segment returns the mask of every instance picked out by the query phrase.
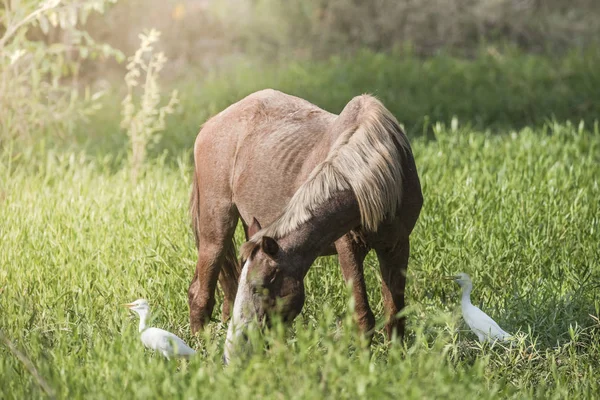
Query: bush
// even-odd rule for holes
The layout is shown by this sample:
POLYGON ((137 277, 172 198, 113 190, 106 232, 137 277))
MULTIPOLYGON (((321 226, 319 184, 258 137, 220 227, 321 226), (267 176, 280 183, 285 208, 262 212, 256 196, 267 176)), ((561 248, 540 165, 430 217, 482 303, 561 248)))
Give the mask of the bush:
MULTIPOLYGON (((173 79, 192 69, 221 70, 249 58, 263 62, 316 59, 325 60, 334 55, 350 56, 364 48, 380 52, 388 52, 409 42, 419 57, 434 55, 441 50, 457 55, 475 56, 481 43, 510 43, 527 52, 551 54, 563 54, 570 49, 597 45, 600 37, 600 24, 596 23, 600 15, 600 2, 593 0, 543 0, 433 0, 429 1, 399 0, 288 0, 242 0, 228 1, 206 0, 126 0, 112 7, 106 15, 96 16, 85 26, 93 35, 131 55, 138 46, 137 34, 145 29, 156 28, 162 32, 161 49, 171 61, 165 68, 165 77, 173 79)), ((85 71, 91 77, 107 76, 106 66, 93 65, 85 71)))
MULTIPOLYGON (((333 113, 339 113, 351 98, 362 93, 372 93, 378 96, 412 134, 429 129, 429 121, 449 123, 455 117, 463 124, 470 124, 477 128, 497 130, 516 129, 531 125, 540 127, 550 119, 578 121, 584 120, 590 127, 600 115, 600 70, 596 68, 600 60, 600 51, 592 49, 585 51, 574 51, 564 56, 552 58, 528 54, 509 48, 503 51, 491 47, 480 49, 476 58, 468 59, 442 54, 422 60, 405 50, 387 54, 364 50, 351 57, 334 57, 322 62, 293 62, 281 67, 259 68, 251 64, 237 67, 233 72, 208 79, 200 88, 189 84, 183 94, 189 104, 194 104, 194 113, 203 112, 212 115, 255 90, 271 87, 304 98, 333 113)), ((208 115, 199 115, 196 127, 200 124, 208 115)))
POLYGON ((51 131, 56 134, 64 135, 72 130, 78 120, 84 118, 97 109, 101 92, 88 89, 82 92, 77 86, 82 61, 87 59, 112 58, 122 59, 122 54, 108 45, 97 43, 81 26, 92 12, 103 12, 106 5, 117 0, 48 0, 41 2, 34 0, 24 0, 19 2, 10 2, 0 9, 0 54, 0 111, 0 142, 13 138, 31 139, 34 135, 38 138, 40 132, 51 131), (52 41, 51 36, 60 38, 52 41))
MULTIPOLYGON (((526 54, 516 49, 480 48, 476 58, 463 58, 441 53, 424 61, 407 50, 386 54, 365 50, 348 57, 335 57, 319 62, 294 62, 279 66, 266 67, 261 64, 241 63, 225 73, 196 75, 191 73, 176 85, 180 90, 181 111, 177 116, 177 124, 171 124, 162 135, 163 139, 151 151, 152 158, 167 150, 171 154, 178 154, 183 149, 190 150, 202 123, 212 116, 254 91, 270 87, 304 98, 333 113, 339 113, 351 98, 362 93, 372 93, 379 97, 401 122, 411 136, 424 133, 430 134, 436 121, 448 124, 455 118, 461 126, 469 125, 477 129, 505 132, 528 126, 542 127, 550 120, 578 122, 582 120, 590 130, 600 115, 600 72, 596 67, 600 61, 600 51, 593 49, 571 52, 561 57, 549 58, 545 56, 526 54)), ((118 102, 113 97, 112 107, 94 117, 94 123, 81 132, 77 141, 86 142, 93 153, 120 152, 127 147, 118 128, 118 102)))
POLYGON ((507 42, 527 51, 539 52, 556 51, 597 43, 600 32, 599 25, 595 23, 600 11, 600 3, 589 0, 573 0, 566 5, 562 0, 529 1, 515 0, 436 0, 432 1, 392 0, 331 0, 292 0, 284 2, 277 0, 242 1, 234 7, 222 2, 222 14, 227 27, 224 31, 246 51, 259 54, 267 59, 273 59, 306 57, 323 59, 335 54, 347 55, 366 47, 376 51, 387 51, 406 42, 412 43, 418 55, 431 55, 442 49, 451 49, 455 54, 472 55, 482 42, 507 42))
POLYGON ((178 101, 177 96, 177 91, 172 92, 169 102, 164 106, 160 107, 161 95, 158 80, 159 75, 167 59, 162 52, 154 53, 154 46, 160 36, 160 32, 153 30, 139 35, 141 42, 140 48, 129 59, 125 81, 128 92, 122 103, 122 116, 121 127, 126 130, 131 143, 130 164, 132 181, 136 182, 146 157, 146 151, 149 144, 159 140, 157 133, 165 129, 166 125, 165 120, 166 116, 175 112, 174 108, 178 101), (137 93, 141 88, 142 93, 137 100, 137 93))

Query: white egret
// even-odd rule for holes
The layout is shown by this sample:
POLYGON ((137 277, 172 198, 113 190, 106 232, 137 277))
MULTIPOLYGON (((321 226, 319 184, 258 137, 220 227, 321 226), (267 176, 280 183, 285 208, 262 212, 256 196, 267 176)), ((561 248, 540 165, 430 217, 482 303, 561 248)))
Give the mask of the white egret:
POLYGON ((168 359, 171 357, 189 357, 197 352, 188 346, 182 339, 170 332, 157 328, 146 326, 146 321, 148 317, 150 310, 148 302, 144 299, 139 299, 131 303, 122 305, 139 314, 140 319, 139 330, 141 334, 141 340, 145 347, 155 350, 159 352, 168 359))
POLYGON ((503 341, 509 338, 511 335, 500 328, 498 324, 489 316, 471 303, 470 296, 473 287, 471 279, 467 273, 460 273, 455 276, 449 277, 445 279, 453 280, 461 286, 462 290, 461 308, 464 320, 470 328, 477 336, 480 342, 484 342, 488 340, 498 340, 503 341))

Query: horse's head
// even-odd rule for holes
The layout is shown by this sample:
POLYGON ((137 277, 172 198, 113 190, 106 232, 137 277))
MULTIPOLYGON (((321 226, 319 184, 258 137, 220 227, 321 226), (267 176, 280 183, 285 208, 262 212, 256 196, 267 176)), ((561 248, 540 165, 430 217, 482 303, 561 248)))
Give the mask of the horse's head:
MULTIPOLYGON (((276 240, 267 236, 263 236, 259 239, 245 243, 242 248, 242 268, 232 317, 229 325, 225 347, 225 357, 226 363, 232 355, 233 346, 243 346, 242 339, 245 335, 244 330, 253 322, 257 322, 262 325, 269 324, 271 315, 276 312, 285 321, 292 321, 300 312, 304 303, 304 286, 303 282, 305 261, 300 254, 284 250, 276 240)), ((260 225, 255 218, 248 232, 250 237, 260 230, 260 225)))

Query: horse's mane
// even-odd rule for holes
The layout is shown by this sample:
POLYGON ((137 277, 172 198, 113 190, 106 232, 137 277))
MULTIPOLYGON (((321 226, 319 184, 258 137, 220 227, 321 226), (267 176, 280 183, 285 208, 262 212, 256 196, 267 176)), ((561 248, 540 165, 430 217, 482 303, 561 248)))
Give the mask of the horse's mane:
POLYGON ((331 129, 344 129, 332 146, 326 159, 315 167, 307 179, 294 194, 278 219, 254 235, 240 250, 242 258, 248 259, 263 236, 270 236, 276 239, 285 236, 310 219, 313 211, 337 192, 345 190, 352 190, 357 200, 361 216, 361 224, 366 231, 376 231, 380 223, 387 217, 393 218, 402 198, 403 176, 402 162, 411 151, 405 135, 394 116, 374 96, 362 95, 351 100, 333 123, 331 129))

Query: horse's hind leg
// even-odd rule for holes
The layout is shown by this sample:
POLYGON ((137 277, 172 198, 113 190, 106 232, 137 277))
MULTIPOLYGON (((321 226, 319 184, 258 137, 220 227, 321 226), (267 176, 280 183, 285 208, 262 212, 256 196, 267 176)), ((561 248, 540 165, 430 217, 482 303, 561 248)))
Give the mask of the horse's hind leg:
POLYGON ((236 278, 237 267, 231 268, 230 255, 235 252, 232 238, 234 234, 238 216, 234 206, 226 205, 229 207, 217 207, 210 209, 203 206, 200 212, 198 227, 198 259, 194 276, 188 291, 188 298, 190 310, 190 321, 192 332, 195 333, 203 328, 210 319, 215 303, 215 292, 220 273, 223 271, 222 286, 229 303, 231 295, 231 282, 232 276, 236 278))
POLYGON ((372 311, 368 303, 368 299, 364 277, 363 268, 363 262, 369 250, 366 246, 360 244, 353 240, 350 234, 346 234, 335 242, 336 250, 338 254, 340 265, 344 279, 346 283, 352 282, 352 290, 355 303, 355 315, 360 330, 368 336, 372 335, 375 324, 375 319, 372 311))
POLYGON ((222 309, 222 316, 221 318, 222 322, 226 322, 229 318, 234 302, 237 291, 240 269, 238 261, 236 257, 235 249, 233 243, 229 247, 220 271, 219 278, 219 283, 224 293, 224 299, 222 309))
POLYGON ((404 296, 406 277, 410 248, 409 238, 406 238, 399 241, 395 246, 384 248, 375 248, 379 260, 382 279, 382 292, 384 304, 384 309, 387 319, 385 328, 388 339, 392 339, 393 336, 403 337, 404 333, 405 318, 396 316, 404 307, 404 296))

